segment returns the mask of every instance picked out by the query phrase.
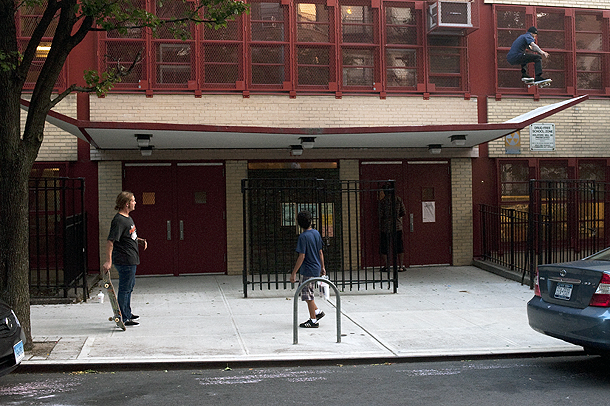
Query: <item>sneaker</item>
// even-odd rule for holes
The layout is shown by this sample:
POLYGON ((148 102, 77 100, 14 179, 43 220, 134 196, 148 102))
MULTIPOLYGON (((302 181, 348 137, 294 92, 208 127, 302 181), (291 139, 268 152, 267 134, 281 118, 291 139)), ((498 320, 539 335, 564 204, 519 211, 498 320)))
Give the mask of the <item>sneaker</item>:
POLYGON ((521 80, 524 82, 533 82, 534 80, 534 78, 527 76, 522 76, 521 80))
POLYGON ((139 323, 132 319, 130 319, 124 322, 125 326, 134 326, 139 325, 139 323))
POLYGON ((318 320, 318 321, 325 316, 325 314, 322 310, 317 316, 316 314, 316 320, 318 320))
POLYGON ((132 314, 131 319, 131 320, 135 320, 139 318, 139 315, 132 314))
POLYGON ((309 319, 305 322, 300 324, 299 327, 306 328, 317 328, 319 327, 318 323, 314 323, 311 319, 309 319))
POLYGON ((535 78, 535 82, 538 82, 550 80, 551 79, 543 78, 542 76, 538 76, 535 78))

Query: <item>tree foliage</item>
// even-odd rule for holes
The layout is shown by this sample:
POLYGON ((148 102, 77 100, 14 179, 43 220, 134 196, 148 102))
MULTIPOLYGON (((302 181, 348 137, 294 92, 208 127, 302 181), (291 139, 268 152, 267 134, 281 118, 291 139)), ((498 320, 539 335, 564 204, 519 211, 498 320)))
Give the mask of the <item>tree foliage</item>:
POLYGON ((107 92, 140 62, 139 57, 129 66, 121 66, 105 72, 90 70, 84 73, 85 86, 71 85, 59 94, 54 93, 55 85, 69 55, 87 36, 96 31, 116 31, 123 34, 134 28, 147 28, 153 36, 161 26, 178 38, 187 39, 189 23, 204 24, 216 28, 225 26, 228 20, 247 11, 247 5, 241 0, 147 0, 158 7, 178 2, 186 4, 184 14, 163 18, 153 13, 145 0, 0 0, 0 101, 0 161, 0 297, 12 306, 25 328, 27 339, 26 347, 31 346, 31 336, 29 304, 28 201, 28 178, 42 143, 46 118, 48 111, 72 92, 92 92, 101 95, 107 92), (28 79, 40 45, 47 37, 52 37, 51 46, 37 77, 30 99, 25 125, 21 125, 21 103, 24 85, 28 79), (18 33, 19 13, 39 16, 33 23, 30 38, 25 42, 18 33))

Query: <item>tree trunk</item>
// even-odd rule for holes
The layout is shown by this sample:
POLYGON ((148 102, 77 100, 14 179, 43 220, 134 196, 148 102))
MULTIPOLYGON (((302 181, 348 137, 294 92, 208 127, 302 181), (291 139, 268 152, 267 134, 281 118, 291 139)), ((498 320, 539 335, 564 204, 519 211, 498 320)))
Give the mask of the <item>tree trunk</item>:
POLYGON ((28 185, 30 173, 41 143, 42 137, 30 137, 28 142, 21 135, 21 125, 20 92, 2 79, 6 84, 0 91, 0 120, 0 297, 12 307, 21 323, 26 335, 25 349, 31 349, 32 343, 30 316, 29 268, 29 200, 28 185))
POLYGON ((2 172, 2 179, 0 183, 0 205, 1 209, 0 232, 0 247, 2 262, 0 266, 2 291, 1 296, 14 310, 21 323, 26 335, 26 349, 30 349, 32 344, 30 317, 29 269, 28 200, 28 180, 31 166, 23 163, 18 163, 9 169, 3 165, 2 172))

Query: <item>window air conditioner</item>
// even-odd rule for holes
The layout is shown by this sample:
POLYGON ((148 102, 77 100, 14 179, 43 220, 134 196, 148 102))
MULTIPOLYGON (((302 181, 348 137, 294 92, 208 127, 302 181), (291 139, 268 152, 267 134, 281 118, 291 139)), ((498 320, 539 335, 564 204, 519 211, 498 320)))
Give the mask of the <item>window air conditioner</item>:
POLYGON ((428 12, 428 31, 436 30, 443 31, 446 29, 457 29, 473 27, 472 23, 471 2, 466 1, 462 2, 446 1, 438 1, 429 5, 428 12))

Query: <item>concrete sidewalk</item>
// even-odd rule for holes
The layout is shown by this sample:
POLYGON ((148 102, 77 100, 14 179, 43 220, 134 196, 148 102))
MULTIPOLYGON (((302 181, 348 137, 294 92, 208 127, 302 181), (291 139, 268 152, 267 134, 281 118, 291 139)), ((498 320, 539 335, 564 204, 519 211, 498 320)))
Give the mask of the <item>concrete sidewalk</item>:
MULTIPOLYGON (((413 268, 399 275, 398 293, 380 289, 346 292, 341 295, 342 343, 336 343, 335 296, 328 301, 318 297, 315 302, 327 313, 318 329, 298 329, 298 344, 293 344, 293 298, 295 290, 249 290, 247 299, 243 297, 242 277, 211 275, 172 277, 138 277, 132 299, 133 312, 140 315, 140 325, 121 330, 107 319, 112 313, 107 297, 103 304, 94 299, 103 288, 97 286, 91 290, 92 299, 86 303, 62 305, 33 305, 31 313, 34 342, 47 342, 52 351, 42 354, 26 354, 25 366, 80 365, 192 362, 197 363, 283 361, 303 360, 394 359, 409 357, 470 356, 549 352, 578 351, 582 348, 537 333, 528 326, 525 303, 534 295, 528 287, 471 266, 413 268)), ((307 319, 306 304, 298 302, 299 323, 307 319)))

